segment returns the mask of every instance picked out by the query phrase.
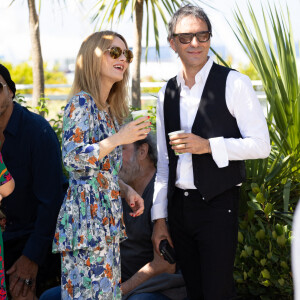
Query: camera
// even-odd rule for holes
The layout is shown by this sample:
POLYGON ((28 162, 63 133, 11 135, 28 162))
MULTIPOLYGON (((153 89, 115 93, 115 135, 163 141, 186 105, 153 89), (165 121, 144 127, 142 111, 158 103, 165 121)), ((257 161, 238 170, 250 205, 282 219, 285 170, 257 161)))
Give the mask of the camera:
POLYGON ((165 240, 161 240, 159 247, 160 252, 163 256, 165 260, 172 264, 176 263, 175 252, 173 248, 170 245, 167 239, 163 239, 165 240))

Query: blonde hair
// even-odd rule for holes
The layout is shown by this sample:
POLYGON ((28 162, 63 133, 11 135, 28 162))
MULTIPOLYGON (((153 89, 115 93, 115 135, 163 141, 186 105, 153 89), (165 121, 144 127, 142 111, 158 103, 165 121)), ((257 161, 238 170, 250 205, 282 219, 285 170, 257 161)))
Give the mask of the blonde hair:
MULTIPOLYGON (((111 45, 114 37, 120 38, 124 43, 127 49, 129 49, 127 43, 123 36, 113 31, 102 31, 100 32, 96 32, 87 37, 83 42, 77 55, 74 80, 69 97, 69 99, 74 95, 82 91, 88 92, 94 99, 97 105, 102 109, 104 108, 100 101, 101 87, 98 80, 101 78, 101 72, 102 58, 104 53, 111 45)), ((128 107, 128 91, 129 69, 127 67, 122 80, 114 83, 110 91, 107 102, 110 106, 111 113, 116 117, 117 121, 121 124, 128 115, 129 112, 128 107)))

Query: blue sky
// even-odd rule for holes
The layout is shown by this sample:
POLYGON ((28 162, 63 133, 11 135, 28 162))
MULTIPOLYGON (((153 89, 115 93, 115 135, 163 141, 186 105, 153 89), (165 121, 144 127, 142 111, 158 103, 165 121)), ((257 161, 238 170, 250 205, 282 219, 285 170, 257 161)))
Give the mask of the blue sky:
MULTIPOLYGON (((46 1, 42 1, 42 5, 40 17, 40 29, 43 57, 45 61, 61 60, 67 58, 75 58, 81 43, 84 38, 94 31, 94 25, 90 24, 89 12, 91 5, 80 6, 73 0, 66 1, 67 7, 63 4, 59 6, 56 1, 46 1)), ((0 48, 0 58, 16 63, 29 59, 30 55, 30 44, 27 1, 16 0, 9 8, 10 0, 0 0, 0 35, 1 39, 0 48)), ((210 4, 214 9, 199 3, 205 10, 209 16, 213 27, 213 33, 212 46, 224 45, 228 50, 237 60, 243 60, 245 57, 227 22, 234 24, 233 15, 232 11, 237 3, 244 16, 247 17, 247 0, 205 0, 205 2, 210 4)), ((300 38, 300 20, 299 16, 300 8, 300 0, 269 0, 270 5, 281 5, 285 12, 285 6, 288 5, 291 17, 295 41, 299 44, 300 38)), ((133 46, 133 25, 128 14, 119 24, 115 23, 112 28, 124 35, 128 42, 129 46, 133 46)), ((260 4, 262 2, 264 6, 269 2, 265 0, 249 0, 254 7, 258 19, 262 22, 260 4)), ((166 37, 166 33, 162 22, 159 23, 160 33, 160 44, 167 47, 166 37)), ((150 37, 150 45, 154 45, 154 40, 152 34, 150 37)))

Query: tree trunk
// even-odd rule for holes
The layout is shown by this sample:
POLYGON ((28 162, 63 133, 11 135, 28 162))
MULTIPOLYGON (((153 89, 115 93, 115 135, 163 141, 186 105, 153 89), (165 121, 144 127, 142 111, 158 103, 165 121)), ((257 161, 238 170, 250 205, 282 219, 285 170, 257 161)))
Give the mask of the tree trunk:
POLYGON ((134 44, 133 48, 134 58, 132 65, 132 106, 140 108, 141 107, 141 103, 140 80, 140 69, 142 49, 142 36, 143 14, 143 6, 144 0, 137 0, 135 5, 134 24, 134 44))
POLYGON ((33 67, 32 65, 33 75, 33 88, 32 105, 34 108, 38 106, 39 100, 44 97, 44 76, 43 61, 40 41, 39 22, 39 18, 36 11, 35 4, 35 0, 28 0, 29 16, 30 35, 31 41, 31 51, 32 59, 33 67))

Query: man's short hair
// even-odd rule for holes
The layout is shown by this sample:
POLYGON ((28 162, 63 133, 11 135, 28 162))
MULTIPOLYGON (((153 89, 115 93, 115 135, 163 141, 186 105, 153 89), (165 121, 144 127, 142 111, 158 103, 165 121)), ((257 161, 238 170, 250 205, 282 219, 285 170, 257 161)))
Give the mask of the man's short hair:
POLYGON ((148 148, 148 156, 155 166, 156 166, 157 162, 157 151, 156 142, 156 138, 155 134, 152 133, 154 132, 149 132, 146 138, 138 141, 134 142, 135 149, 137 150, 142 144, 147 143, 149 147, 148 148))
POLYGON ((4 79, 6 82, 6 83, 13 94, 13 98, 15 97, 16 89, 15 83, 11 78, 11 76, 8 70, 4 65, 0 64, 0 74, 4 79))
POLYGON ((193 16, 202 20, 207 24, 208 29, 212 34, 212 27, 210 21, 208 17, 202 8, 189 4, 186 5, 178 9, 174 14, 168 24, 168 41, 170 41, 173 37, 174 32, 177 24, 183 17, 189 16, 193 16))

